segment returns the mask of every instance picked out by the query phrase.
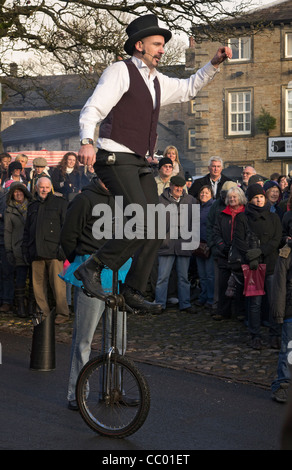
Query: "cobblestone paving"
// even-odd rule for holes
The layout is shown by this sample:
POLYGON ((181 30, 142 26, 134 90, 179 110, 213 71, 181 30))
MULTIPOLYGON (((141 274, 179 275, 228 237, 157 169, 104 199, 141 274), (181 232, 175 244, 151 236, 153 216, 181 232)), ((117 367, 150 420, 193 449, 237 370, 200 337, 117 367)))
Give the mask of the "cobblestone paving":
MULTIPOLYGON (((243 322, 234 319, 218 322, 203 310, 197 314, 192 315, 172 310, 160 315, 128 315, 128 335, 127 354, 134 360, 166 367, 213 375, 233 381, 256 384, 268 389, 275 376, 277 367, 278 351, 270 348, 268 338, 268 328, 262 327, 263 339, 267 346, 261 351, 253 350, 249 345, 249 337, 247 329, 243 322)), ((32 337, 33 327, 32 322, 28 319, 21 320, 12 314, 8 315, 0 314, 0 330, 32 337)), ((73 319, 65 324, 56 326, 56 342, 71 343, 73 319)), ((96 353, 100 345, 101 333, 101 328, 98 328, 94 338, 93 347, 96 353)))

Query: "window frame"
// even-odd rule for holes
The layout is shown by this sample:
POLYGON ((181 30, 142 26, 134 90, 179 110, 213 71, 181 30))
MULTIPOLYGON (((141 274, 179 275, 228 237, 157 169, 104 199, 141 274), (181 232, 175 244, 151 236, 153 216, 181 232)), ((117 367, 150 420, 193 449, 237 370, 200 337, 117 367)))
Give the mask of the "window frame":
MULTIPOLYGON (((254 98, 253 89, 249 87, 249 88, 232 89, 226 90, 225 103, 226 103, 225 114, 225 131, 226 137, 233 138, 250 137, 254 135, 254 124, 253 126, 254 120, 254 98), (245 127, 242 131, 239 130, 233 131, 231 127, 232 126, 231 99, 232 95, 239 95, 240 93, 249 94, 250 98, 250 108, 248 113, 246 112, 249 116, 250 117, 249 124, 250 129, 248 131, 246 128, 246 122, 247 121, 243 120, 245 127)), ((237 115, 242 114, 242 110, 238 110, 235 114, 237 115)), ((237 126, 240 121, 237 119, 236 122, 237 126)))
POLYGON ((285 87, 284 94, 284 128, 285 134, 290 134, 292 133, 292 87, 285 87), (290 98, 290 109, 288 109, 289 101, 288 97, 289 93, 291 95, 290 98), (289 128, 288 125, 289 120, 291 121, 291 125, 289 128), (290 113, 290 120, 288 117, 288 113, 290 113))
POLYGON ((240 42, 240 46, 238 50, 239 52, 239 56, 238 58, 234 58, 234 56, 230 59, 227 60, 231 63, 244 62, 248 62, 252 60, 253 58, 253 40, 252 36, 240 36, 238 37, 230 37, 228 40, 228 45, 232 50, 232 46, 231 41, 233 40, 237 40, 240 42), (243 49, 242 45, 242 41, 248 39, 249 41, 249 56, 247 57, 242 57, 242 53, 243 49))
POLYGON ((285 31, 284 40, 284 58, 287 59, 292 59, 292 31, 285 31), (288 41, 287 39, 289 35, 291 38, 291 46, 290 44, 291 52, 289 56, 287 52, 288 46, 288 41))
POLYGON ((188 131, 188 150, 191 150, 196 149, 196 132, 194 128, 189 128, 188 131), (193 138, 195 142, 194 145, 191 145, 191 141, 193 138), (195 132, 194 133, 194 135, 191 135, 191 131, 195 132))

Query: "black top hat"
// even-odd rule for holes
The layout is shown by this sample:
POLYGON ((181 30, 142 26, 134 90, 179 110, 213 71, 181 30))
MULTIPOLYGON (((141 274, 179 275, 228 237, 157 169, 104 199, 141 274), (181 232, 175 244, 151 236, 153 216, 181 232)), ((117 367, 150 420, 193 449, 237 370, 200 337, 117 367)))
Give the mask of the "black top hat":
POLYGON ((169 41, 172 35, 171 32, 158 26, 158 20, 156 16, 152 14, 148 14, 137 18, 130 23, 125 31, 128 35, 128 39, 125 44, 124 48, 128 55, 132 55, 134 46, 136 42, 146 37, 156 35, 160 35, 165 38, 165 42, 169 41))

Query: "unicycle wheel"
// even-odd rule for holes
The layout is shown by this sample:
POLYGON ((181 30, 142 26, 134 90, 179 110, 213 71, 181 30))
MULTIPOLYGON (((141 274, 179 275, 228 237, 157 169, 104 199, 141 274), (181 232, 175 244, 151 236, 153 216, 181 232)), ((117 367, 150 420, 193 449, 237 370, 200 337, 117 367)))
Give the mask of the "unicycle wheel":
POLYGON ((143 424, 147 417, 150 407, 150 392, 148 384, 146 380, 134 363, 124 356, 112 353, 109 360, 106 355, 94 358, 87 363, 80 372, 77 382, 76 389, 76 398, 82 418, 91 429, 100 434, 108 437, 123 438, 135 433, 143 424))

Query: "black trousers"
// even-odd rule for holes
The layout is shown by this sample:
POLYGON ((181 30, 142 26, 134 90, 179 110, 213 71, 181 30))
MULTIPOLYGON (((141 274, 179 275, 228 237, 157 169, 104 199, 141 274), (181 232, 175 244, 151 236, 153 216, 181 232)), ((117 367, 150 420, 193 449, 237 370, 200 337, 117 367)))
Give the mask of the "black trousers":
MULTIPOLYGON (((101 155, 103 158, 109 153, 104 151, 98 151, 97 157, 97 161, 94 167, 96 173, 100 178, 114 197, 118 196, 122 196, 123 210, 130 204, 137 204, 141 210, 143 216, 139 218, 136 229, 140 234, 143 230, 143 238, 134 237, 132 239, 125 235, 121 238, 116 237, 106 242, 104 246, 96 253, 101 262, 113 270, 117 270, 131 257, 133 257, 131 267, 128 273, 125 281, 127 285, 142 292, 146 290, 148 279, 156 257, 157 251, 162 241, 158 239, 157 232, 157 224, 155 224, 155 233, 152 232, 151 238, 147 238, 148 234, 147 213, 149 209, 149 204, 158 204, 158 199, 157 186, 151 168, 145 159, 134 154, 124 153, 115 153, 116 157, 116 163, 112 165, 108 165, 103 163, 99 163, 101 155)), ((130 220, 134 216, 126 216, 124 222, 130 220)))

